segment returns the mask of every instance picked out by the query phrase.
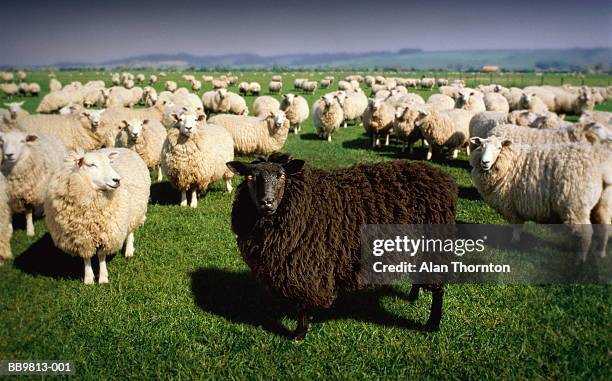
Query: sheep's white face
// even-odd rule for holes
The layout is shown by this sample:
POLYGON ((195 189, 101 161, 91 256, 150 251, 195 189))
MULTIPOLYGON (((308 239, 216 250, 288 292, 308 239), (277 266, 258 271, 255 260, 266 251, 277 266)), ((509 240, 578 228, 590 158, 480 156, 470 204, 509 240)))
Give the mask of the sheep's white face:
POLYGON ((116 151, 112 151, 108 153, 91 152, 84 154, 78 158, 76 163, 80 172, 86 174, 94 188, 99 191, 112 191, 118 188, 120 185, 121 176, 112 168, 111 164, 115 158, 120 154, 116 151))
POLYGON ((380 98, 377 98, 370 101, 370 107, 375 111, 379 109, 381 105, 382 101, 380 98))
POLYGON ((18 113, 22 110, 22 107, 24 103, 24 101, 20 102, 17 102, 5 103, 5 106, 7 106, 12 119, 16 119, 18 113))
POLYGON ((425 110, 418 110, 418 115, 416 118, 414 123, 416 127, 420 127, 423 123, 425 118, 429 115, 429 111, 425 110))
POLYGON ((81 113, 82 116, 88 118, 93 129, 97 128, 99 126, 103 113, 107 110, 103 109, 101 110, 95 110, 85 111, 81 113))
POLYGON ((223 99, 228 95, 226 89, 219 89, 218 92, 220 98, 223 99))
POLYGON ((137 141, 142 134, 143 126, 148 123, 148 120, 139 120, 136 119, 128 121, 123 120, 124 127, 127 133, 129 139, 133 141, 137 141))
POLYGON ((190 113, 184 113, 179 116, 174 116, 177 121, 177 126, 182 134, 188 137, 195 133, 197 129, 198 122, 203 121, 205 117, 204 115, 198 115, 190 113))
POLYGON ((271 114, 274 120, 274 124, 276 128, 281 128, 285 122, 286 119, 285 112, 281 111, 277 111, 271 114))
POLYGON ((327 108, 331 106, 335 100, 335 96, 331 94, 326 94, 321 98, 323 102, 326 107, 327 108))
POLYGON ((522 98, 523 103, 530 103, 532 99, 533 94, 525 94, 527 93, 523 94, 521 98, 522 98))
POLYGON ((503 147, 510 146, 512 142, 508 139, 502 138, 495 136, 491 136, 485 139, 476 137, 469 140, 477 147, 475 151, 481 151, 480 162, 480 166, 483 171, 488 171, 492 168, 496 161, 503 147))
POLYGON ((406 107, 403 107, 401 106, 396 109, 395 114, 396 119, 400 119, 403 115, 406 110, 406 107))
POLYGON ((28 145, 34 142, 38 139, 38 135, 32 134, 28 135, 19 131, 14 130, 6 133, 0 134, 0 142, 2 150, 2 167, 10 167, 16 164, 20 160, 27 157, 29 153, 28 145))
POLYGON ((593 133, 602 141, 612 141, 612 131, 600 124, 594 123, 593 124, 589 124, 585 129, 593 133))
POLYGON ((290 105, 293 104, 293 103, 295 96, 294 94, 287 94, 283 97, 285 98, 285 102, 290 105))

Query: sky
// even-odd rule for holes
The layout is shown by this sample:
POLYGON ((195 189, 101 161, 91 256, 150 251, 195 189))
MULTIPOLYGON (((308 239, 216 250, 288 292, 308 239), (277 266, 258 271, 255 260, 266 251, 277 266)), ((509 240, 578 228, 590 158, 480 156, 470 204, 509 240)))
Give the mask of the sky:
POLYGON ((516 49, 610 47, 612 39, 612 1, 608 0, 511 0, 463 1, 433 0, 425 1, 391 0, 349 1, 327 0, 278 1, 260 0, 195 1, 183 0, 93 0, 85 1, 63 0, 49 1, 21 0, 4 3, 0 30, 0 65, 42 65, 60 62, 78 62, 99 63, 109 60, 156 53, 188 53, 196 55, 214 55, 238 53, 269 55, 298 53, 392 51, 404 48, 419 48, 427 50, 516 49))

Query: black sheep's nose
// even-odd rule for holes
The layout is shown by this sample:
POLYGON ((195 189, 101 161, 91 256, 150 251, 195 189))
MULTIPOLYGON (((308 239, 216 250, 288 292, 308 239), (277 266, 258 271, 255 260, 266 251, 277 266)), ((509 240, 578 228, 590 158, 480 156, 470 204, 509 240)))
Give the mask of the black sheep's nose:
POLYGON ((120 178, 114 178, 112 179, 115 184, 119 185, 120 183, 120 178))
POLYGON ((11 153, 5 153, 5 157, 8 159, 12 159, 13 158, 13 154, 11 153))
POLYGON ((265 206, 272 206, 273 204, 273 199, 271 198, 266 198, 262 200, 262 204, 265 206))

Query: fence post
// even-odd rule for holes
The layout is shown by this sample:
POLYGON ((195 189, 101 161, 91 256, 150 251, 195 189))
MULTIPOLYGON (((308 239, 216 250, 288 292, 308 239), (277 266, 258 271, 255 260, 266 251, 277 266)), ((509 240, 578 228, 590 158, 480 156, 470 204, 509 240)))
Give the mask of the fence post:
POLYGON ((544 83, 544 73, 542 73, 540 81, 540 85, 541 87, 544 83))
POLYGON ((564 76, 561 76, 561 86, 565 85, 564 84, 564 76))

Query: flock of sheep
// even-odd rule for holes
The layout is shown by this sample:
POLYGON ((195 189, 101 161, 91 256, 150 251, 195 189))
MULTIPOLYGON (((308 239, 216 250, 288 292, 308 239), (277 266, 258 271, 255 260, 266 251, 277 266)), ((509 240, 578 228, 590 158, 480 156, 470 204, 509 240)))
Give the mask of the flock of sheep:
MULTIPOLYGON (((179 87, 175 81, 166 81, 161 92, 150 86, 167 75, 163 72, 145 78, 144 74, 112 73, 110 88, 101 80, 63 84, 52 76, 48 92, 39 103, 36 115, 21 109, 23 102, 6 103, 8 109, 0 109, 0 146, 2 153, 0 195, 0 260, 10 258, 11 213, 25 213, 27 235, 34 235, 33 212, 42 207, 49 230, 56 245, 64 251, 85 258, 85 283, 94 283, 89 259, 97 254, 102 264, 106 255, 120 250, 126 241, 126 256, 134 253, 133 231, 145 221, 151 173, 160 181, 164 174, 181 195, 181 205, 197 207, 198 198, 212 183, 223 178, 230 193, 233 171, 226 165, 237 155, 269 155, 282 149, 290 131, 299 133, 303 123, 310 117, 320 138, 331 141, 334 132, 351 124, 362 124, 374 148, 395 138, 406 150, 419 140, 428 146, 427 160, 437 155, 457 157, 459 149, 471 150, 472 180, 483 198, 512 224, 530 220, 542 223, 559 222, 583 226, 577 231, 587 248, 590 243, 591 223, 610 224, 612 213, 612 114, 593 110, 594 105, 612 97, 612 88, 538 86, 521 89, 489 84, 468 89, 462 81, 428 78, 416 79, 353 75, 337 82, 331 75, 316 82, 305 78, 294 79, 292 92, 285 92, 281 75, 272 76, 267 91, 279 94, 281 101, 270 95, 259 96, 262 86, 256 82, 238 82, 238 76, 182 76, 191 88, 179 87), (302 95, 334 86, 338 88, 321 96, 311 106, 302 95), (439 89, 426 101, 409 88, 439 89), (249 111, 243 94, 258 95, 249 111), (566 122, 564 115, 580 115, 577 123, 566 122), (203 82, 213 87, 199 96, 203 82), (229 91, 234 85, 239 92, 229 91)), ((8 84, 40 91, 40 85, 25 83, 26 73, 17 72, 18 86, 13 73, 0 73, 1 89, 8 96, 14 95, 8 84)), ((108 282, 106 266, 100 266, 99 283, 108 282)))

